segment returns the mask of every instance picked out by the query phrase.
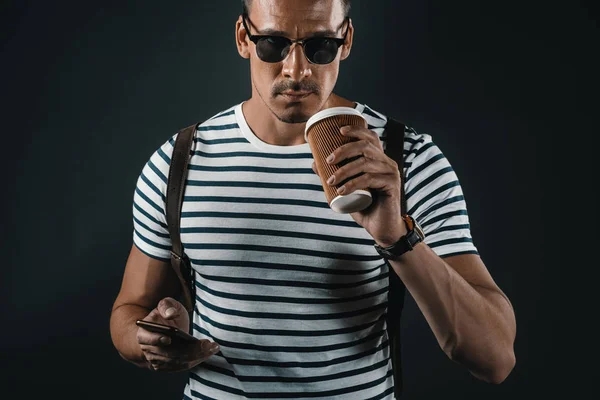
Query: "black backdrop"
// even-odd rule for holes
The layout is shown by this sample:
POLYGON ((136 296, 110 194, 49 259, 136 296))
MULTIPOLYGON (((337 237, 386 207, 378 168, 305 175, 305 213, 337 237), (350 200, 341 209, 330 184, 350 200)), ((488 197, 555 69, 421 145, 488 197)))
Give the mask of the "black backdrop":
MULTIPOLYGON (((234 43, 234 22, 239 12, 239 1, 162 2, 152 1, 51 2, 2 2, 1 46, 4 179, 2 237, 3 264, 0 283, 2 387, 28 399, 55 395, 62 399, 180 399, 186 375, 166 375, 140 370, 119 358, 110 341, 108 320, 132 240, 131 206, 136 179, 149 155, 179 128, 204 119, 250 96, 248 61, 239 58, 234 43)), ((561 186, 557 174, 569 160, 559 162, 555 142, 586 120, 583 90, 585 74, 593 70, 597 15, 590 2, 523 2, 355 0, 352 15, 356 30, 354 52, 342 65, 336 92, 400 119, 433 136, 459 175, 468 204, 474 239, 493 277, 514 303, 517 318, 516 367, 506 381, 498 386, 482 383, 444 356, 412 298, 408 297, 404 317, 405 398, 503 399, 518 395, 555 393, 561 386, 557 365, 558 328, 561 316, 558 204, 561 186)))

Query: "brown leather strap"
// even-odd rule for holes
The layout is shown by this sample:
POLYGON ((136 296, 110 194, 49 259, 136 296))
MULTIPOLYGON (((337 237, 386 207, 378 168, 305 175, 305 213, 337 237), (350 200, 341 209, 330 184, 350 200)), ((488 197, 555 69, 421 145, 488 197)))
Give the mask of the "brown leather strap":
POLYGON ((166 215, 167 223, 172 244, 171 259, 171 264, 182 286, 183 303, 189 313, 193 311, 195 287, 192 269, 188 258, 184 252, 180 236, 180 227, 181 211, 190 155, 197 124, 194 124, 179 131, 175 143, 170 165, 167 188, 166 205, 166 215))
MULTIPOLYGON (((401 358, 401 328, 400 324, 406 288, 398 276, 391 268, 390 266, 389 279, 388 307, 386 320, 395 385, 394 389, 396 398, 400 398, 403 386, 401 358)), ((401 178, 401 213, 406 215, 407 211, 406 199, 404 187, 405 178, 403 173, 404 169, 404 144, 405 124, 393 119, 388 118, 385 129, 384 135, 386 143, 385 150, 386 154, 398 164, 401 178)))

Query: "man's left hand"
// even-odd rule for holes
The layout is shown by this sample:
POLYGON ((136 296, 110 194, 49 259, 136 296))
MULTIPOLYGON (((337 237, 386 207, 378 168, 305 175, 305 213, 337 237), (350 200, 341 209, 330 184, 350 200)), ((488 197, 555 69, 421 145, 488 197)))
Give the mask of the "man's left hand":
MULTIPOLYGON (((327 161, 331 164, 337 164, 346 159, 357 158, 338 169, 333 176, 334 181, 327 181, 329 185, 337 187, 338 193, 342 195, 351 193, 355 190, 369 188, 373 196, 373 203, 364 210, 356 212, 350 214, 356 222, 367 230, 377 243, 383 246, 390 246, 406 233, 406 227, 401 217, 400 192, 401 179, 397 163, 385 154, 380 139, 376 133, 366 128, 354 126, 346 126, 340 129, 342 135, 354 138, 356 141, 341 146, 332 153, 333 159, 327 161), (343 186, 338 187, 339 183, 358 174, 362 175, 345 182, 343 186)), ((313 161, 313 170, 318 174, 313 161)))

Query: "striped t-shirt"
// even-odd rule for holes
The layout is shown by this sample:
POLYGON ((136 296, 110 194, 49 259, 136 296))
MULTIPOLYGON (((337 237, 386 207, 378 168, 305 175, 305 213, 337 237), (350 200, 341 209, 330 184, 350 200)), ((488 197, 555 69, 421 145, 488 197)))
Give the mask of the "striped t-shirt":
MULTIPOLYGON (((181 236, 185 251, 195 271, 196 291, 193 332, 197 338, 209 338, 220 345, 221 351, 190 371, 184 399, 283 399, 300 398, 339 399, 393 399, 393 379, 385 321, 389 267, 374 249, 372 237, 347 214, 339 214, 329 209, 319 178, 311 169, 313 159, 308 143, 292 146, 278 146, 264 143, 251 132, 239 104, 205 121, 196 130, 182 210, 181 236)), ((441 257, 478 252, 471 239, 466 205, 457 176, 430 136, 406 127, 405 132, 404 158, 405 187, 408 211, 421 225, 427 236, 425 242, 441 257)), ((171 245, 165 219, 165 197, 170 160, 176 133, 150 157, 137 182, 133 202, 134 244, 152 258, 169 261, 171 245)), ((361 103, 355 107, 367 120, 369 127, 382 138, 386 117, 361 103)))

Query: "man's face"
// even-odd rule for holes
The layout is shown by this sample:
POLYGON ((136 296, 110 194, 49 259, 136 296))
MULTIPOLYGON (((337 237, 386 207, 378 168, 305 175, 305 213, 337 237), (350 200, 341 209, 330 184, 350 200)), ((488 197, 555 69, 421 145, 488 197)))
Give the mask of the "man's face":
MULTIPOLYGON (((282 61, 273 63, 263 61, 257 56, 256 45, 248 39, 251 70, 251 77, 254 91, 266 106, 279 120, 289 123, 303 123, 322 108, 332 92, 338 77, 340 59, 348 56, 350 46, 343 46, 339 48, 335 59, 330 64, 314 64, 307 59, 301 44, 292 44, 289 53, 282 61)), ((272 35, 283 36, 289 39, 305 39, 316 36, 321 36, 342 38, 348 26, 344 13, 341 0, 253 0, 247 21, 247 25, 252 35, 272 35)), ((352 35, 348 32, 346 43, 350 43, 352 35)))

